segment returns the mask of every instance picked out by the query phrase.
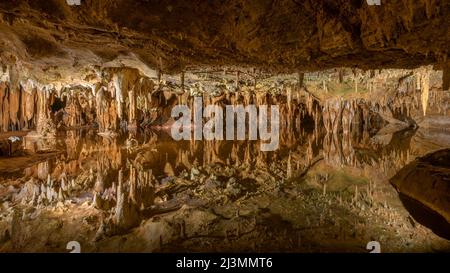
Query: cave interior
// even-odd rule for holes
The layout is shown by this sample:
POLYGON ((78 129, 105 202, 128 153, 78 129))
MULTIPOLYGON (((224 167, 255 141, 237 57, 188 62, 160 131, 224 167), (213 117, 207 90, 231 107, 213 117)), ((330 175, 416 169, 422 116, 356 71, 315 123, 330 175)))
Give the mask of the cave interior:
POLYGON ((379 242, 383 252, 450 252, 450 26, 450 1, 424 0, 409 1, 321 0, 234 0, 226 1, 138 0, 13 0, 0 3, 0 252, 67 252, 67 243, 77 241, 86 252, 367 252, 367 242, 379 242), (244 114, 229 129, 227 106, 241 107, 244 114), (181 117, 173 111, 181 105, 190 110, 181 117), (173 132, 184 134, 177 139, 173 132))

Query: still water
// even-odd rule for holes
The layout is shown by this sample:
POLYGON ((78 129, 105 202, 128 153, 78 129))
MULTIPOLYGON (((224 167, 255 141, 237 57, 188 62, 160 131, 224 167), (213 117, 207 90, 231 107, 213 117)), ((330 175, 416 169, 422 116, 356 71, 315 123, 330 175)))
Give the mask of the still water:
POLYGON ((365 132, 356 132, 349 136, 331 135, 312 129, 292 130, 280 133, 280 149, 270 152, 261 152, 259 141, 176 141, 164 130, 125 132, 114 138, 100 137, 94 129, 68 131, 55 139, 24 139, 24 147, 30 151, 36 151, 31 160, 9 159, 18 161, 14 168, 1 168, 0 209, 0 251, 35 251, 68 252, 65 245, 71 241, 79 242, 83 252, 123 251, 130 252, 212 251, 244 251, 325 252, 335 251, 368 252, 366 246, 369 241, 379 241, 382 251, 416 252, 421 251, 450 251, 450 242, 433 233, 433 229, 448 228, 437 222, 428 223, 420 219, 431 217, 427 212, 417 215, 417 205, 407 203, 389 182, 390 178, 415 158, 446 147, 448 143, 438 140, 446 133, 415 130, 408 130, 381 136, 365 132))

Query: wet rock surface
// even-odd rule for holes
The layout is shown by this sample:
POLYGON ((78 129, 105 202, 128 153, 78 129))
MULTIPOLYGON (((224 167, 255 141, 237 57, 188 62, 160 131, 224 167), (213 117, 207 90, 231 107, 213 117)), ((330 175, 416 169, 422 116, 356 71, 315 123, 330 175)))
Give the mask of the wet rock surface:
POLYGON ((448 239, 450 238, 450 217, 449 213, 450 205, 450 185, 449 181, 450 173, 449 168, 450 150, 447 149, 438 151, 426 156, 419 158, 406 166, 390 180, 405 202, 412 213, 416 213, 416 218, 421 222, 433 229, 438 234, 448 239))

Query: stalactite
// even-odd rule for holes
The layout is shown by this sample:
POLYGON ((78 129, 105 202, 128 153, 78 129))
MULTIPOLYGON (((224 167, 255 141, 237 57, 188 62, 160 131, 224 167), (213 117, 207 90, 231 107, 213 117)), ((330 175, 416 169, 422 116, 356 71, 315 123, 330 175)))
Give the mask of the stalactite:
POLYGON ((129 106, 129 115, 128 117, 130 126, 136 126, 137 117, 136 116, 136 110, 137 112, 136 103, 136 96, 134 88, 134 85, 128 93, 129 103, 128 108, 129 106))
POLYGON ((293 118, 293 114, 292 95, 292 89, 291 87, 287 87, 287 102, 288 112, 287 114, 288 118, 286 119, 288 128, 292 127, 291 126, 291 122, 293 118))
POLYGON ((300 72, 298 74, 298 85, 299 89, 303 87, 304 82, 304 78, 305 74, 300 72))
POLYGON ((1 126, 0 131, 5 132, 9 129, 8 128, 9 118, 7 121, 6 117, 8 116, 6 109, 10 108, 5 106, 7 98, 8 91, 8 87, 6 83, 4 82, 0 82, 0 103, 1 101, 0 110, 0 118, 1 126))
POLYGON ((181 77, 180 75, 181 79, 180 78, 181 85, 181 90, 183 94, 185 91, 185 73, 183 70, 181 73, 181 77))
POLYGON ((421 71, 420 77, 421 81, 421 97, 423 113, 424 117, 426 114, 428 105, 430 84, 430 71, 428 70, 423 70, 425 71, 421 71))
POLYGON ((445 64, 443 70, 443 79, 442 77, 443 85, 443 90, 446 91, 450 91, 450 64, 445 64))
POLYGON ((3 132, 9 131, 10 129, 10 119, 9 115, 10 115, 9 111, 10 111, 9 103, 9 99, 10 89, 8 85, 5 85, 5 86, 3 89, 2 111, 3 115, 2 124, 3 132))
POLYGON ((123 109, 122 105, 124 101, 122 89, 122 75, 120 74, 114 74, 112 80, 114 85, 115 91, 115 96, 117 104, 117 113, 120 120, 124 119, 123 118, 123 109))

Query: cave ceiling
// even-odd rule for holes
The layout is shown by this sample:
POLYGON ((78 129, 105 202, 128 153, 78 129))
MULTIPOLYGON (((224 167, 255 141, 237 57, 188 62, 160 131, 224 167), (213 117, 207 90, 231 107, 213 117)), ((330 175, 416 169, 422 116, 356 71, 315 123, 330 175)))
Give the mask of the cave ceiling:
POLYGON ((315 0, 303 1, 243 0, 219 1, 81 0, 79 5, 69 5, 66 0, 12 0, 0 2, 0 55, 2 64, 13 64, 26 77, 55 81, 70 78, 86 78, 100 67, 135 67, 145 75, 153 74, 155 70, 170 74, 200 67, 221 67, 238 66, 278 73, 321 70, 337 67, 352 67, 364 69, 399 68, 412 68, 431 64, 440 69, 448 65, 447 57, 450 41, 449 25, 450 1, 417 0, 401 1, 382 1, 381 5, 369 5, 364 0, 315 0))

